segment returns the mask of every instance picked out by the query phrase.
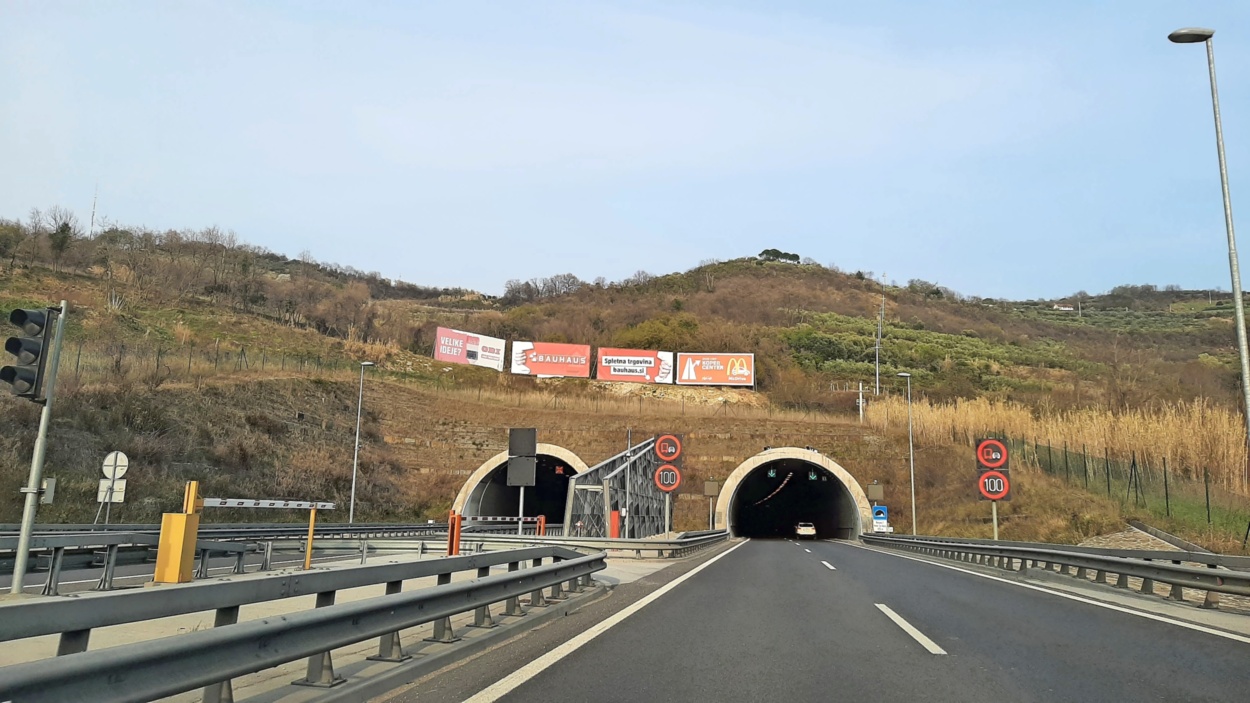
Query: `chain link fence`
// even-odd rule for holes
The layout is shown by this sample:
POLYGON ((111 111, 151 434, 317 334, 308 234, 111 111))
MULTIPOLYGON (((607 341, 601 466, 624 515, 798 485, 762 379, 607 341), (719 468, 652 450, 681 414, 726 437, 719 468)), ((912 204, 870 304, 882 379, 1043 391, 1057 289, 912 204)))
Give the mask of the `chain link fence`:
POLYGON ((1009 440, 1009 448, 1019 463, 1036 468, 1064 482, 1117 501, 1125 512, 1159 520, 1193 534, 1205 534, 1209 543, 1245 550, 1250 538, 1250 498, 1213 484, 1208 469, 1170 465, 1166 459, 1153 463, 1140 458, 1137 451, 1126 457, 1091 451, 1086 446, 1074 447, 1023 440, 1009 440))
POLYGON ((355 370, 355 361, 337 357, 270 349, 264 346, 250 346, 218 340, 208 344, 144 344, 140 343, 68 341, 62 352, 59 377, 81 383, 132 381, 156 385, 169 381, 178 382, 194 381, 209 377, 238 374, 309 374, 355 370))

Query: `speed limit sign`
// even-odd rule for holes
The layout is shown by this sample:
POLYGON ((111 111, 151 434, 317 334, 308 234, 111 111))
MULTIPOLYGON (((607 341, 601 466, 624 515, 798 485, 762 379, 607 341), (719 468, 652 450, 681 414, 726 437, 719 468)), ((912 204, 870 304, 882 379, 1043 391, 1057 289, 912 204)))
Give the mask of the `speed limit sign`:
POLYGON ((979 473, 978 482, 978 488, 980 495, 983 500, 997 501, 1010 499, 1011 484, 1008 472, 997 470, 990 470, 979 473))
POLYGON ((654 475, 654 481, 656 486, 663 492, 670 493, 676 490, 680 485, 682 481, 682 476, 679 468, 670 464, 665 464, 657 468, 654 475))

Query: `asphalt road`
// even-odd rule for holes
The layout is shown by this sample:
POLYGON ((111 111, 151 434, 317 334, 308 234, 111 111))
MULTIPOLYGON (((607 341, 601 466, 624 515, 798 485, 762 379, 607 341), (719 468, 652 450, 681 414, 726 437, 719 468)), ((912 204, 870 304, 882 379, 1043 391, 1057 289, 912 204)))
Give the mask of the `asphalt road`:
MULTIPOLYGON (((571 700, 612 701, 995 701, 1233 701, 1250 699, 1249 644, 844 543, 751 540, 501 697, 509 703, 571 700), (931 644, 929 649, 888 616, 884 606, 931 644)), ((507 673, 497 669, 492 680, 480 682, 481 690, 507 673)))

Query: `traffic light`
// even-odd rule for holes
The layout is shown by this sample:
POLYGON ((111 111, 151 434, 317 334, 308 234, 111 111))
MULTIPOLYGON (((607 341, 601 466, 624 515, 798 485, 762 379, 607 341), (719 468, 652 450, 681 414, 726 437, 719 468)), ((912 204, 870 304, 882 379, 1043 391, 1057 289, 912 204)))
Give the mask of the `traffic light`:
POLYGON ((35 309, 14 309, 9 316, 10 322, 21 330, 21 336, 9 337, 5 343, 5 350, 16 358, 16 364, 0 367, 0 381, 9 384, 16 395, 40 402, 44 382, 46 361, 51 349, 52 323, 56 318, 51 314, 55 308, 45 310, 35 309))

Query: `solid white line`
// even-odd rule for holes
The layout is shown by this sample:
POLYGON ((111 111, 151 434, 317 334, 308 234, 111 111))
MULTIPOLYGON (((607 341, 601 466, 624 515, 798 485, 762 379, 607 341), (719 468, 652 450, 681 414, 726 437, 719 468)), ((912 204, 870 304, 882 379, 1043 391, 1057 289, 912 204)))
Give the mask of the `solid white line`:
POLYGON ((822 564, 831 570, 836 570, 836 568, 828 562, 822 560, 822 564))
POLYGON ((980 573, 955 566, 944 564, 886 550, 858 545, 851 545, 862 549, 948 569, 983 578, 1036 591, 1103 608, 1177 626, 1188 629, 1225 638, 1244 643, 1250 644, 1250 637, 1237 634, 1163 616, 1136 610, 1060 591, 980 573))
POLYGON ((810 554, 811 552, 811 550, 805 548, 805 552, 810 554))
POLYGON ((747 540, 716 556, 618 613, 562 644, 471 697, 464 703, 493 703, 605 632, 618 624, 743 545, 747 540))
POLYGON ((936 655, 945 655, 947 652, 905 620, 886 605, 878 603, 875 606, 880 610, 896 624, 926 649, 930 653, 936 655))

